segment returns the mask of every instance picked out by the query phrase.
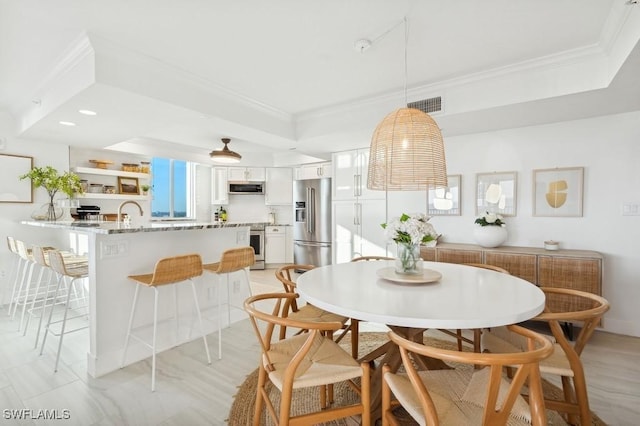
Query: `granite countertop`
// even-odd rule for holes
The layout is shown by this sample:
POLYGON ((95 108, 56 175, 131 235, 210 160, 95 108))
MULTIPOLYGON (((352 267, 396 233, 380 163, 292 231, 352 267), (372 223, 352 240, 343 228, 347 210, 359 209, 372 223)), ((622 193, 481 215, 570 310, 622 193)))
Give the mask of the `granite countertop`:
POLYGON ((118 234, 127 233, 150 232, 175 231, 220 228, 248 227, 258 224, 253 222, 192 222, 186 221, 152 222, 148 222, 141 225, 128 225, 123 223, 111 222, 79 221, 59 221, 55 222, 45 221, 28 220, 20 222, 21 224, 46 228, 53 228, 89 232, 99 234, 118 234))

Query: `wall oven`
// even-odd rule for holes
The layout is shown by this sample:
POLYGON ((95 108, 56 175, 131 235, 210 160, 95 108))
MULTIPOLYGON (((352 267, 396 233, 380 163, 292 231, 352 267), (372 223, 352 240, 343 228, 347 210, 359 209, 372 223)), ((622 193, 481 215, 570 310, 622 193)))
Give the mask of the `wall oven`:
POLYGON ((265 258, 264 254, 265 246, 265 227, 264 223, 259 225, 252 225, 250 229, 249 242, 250 246, 254 248, 255 253, 255 257, 256 263, 249 269, 256 270, 265 270, 265 258))

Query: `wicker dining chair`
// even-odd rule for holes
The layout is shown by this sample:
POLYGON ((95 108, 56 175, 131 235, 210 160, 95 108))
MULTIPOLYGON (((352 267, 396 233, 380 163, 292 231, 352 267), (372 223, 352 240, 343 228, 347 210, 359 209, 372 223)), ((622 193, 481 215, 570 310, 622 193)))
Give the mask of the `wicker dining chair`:
POLYGON ((273 423, 281 426, 292 424, 303 425, 324 423, 333 420, 358 415, 362 416, 361 425, 370 426, 370 367, 368 363, 360 364, 330 338, 329 334, 338 330, 343 326, 340 322, 324 322, 300 320, 282 316, 283 310, 300 295, 280 292, 258 295, 248 298, 244 304, 261 347, 262 353, 259 364, 259 374, 253 422, 254 426, 260 425, 263 408, 267 407, 267 416, 271 416, 273 423), (292 415, 291 411, 294 394, 294 389, 319 387, 319 410, 305 413, 292 415), (344 381, 360 396, 359 401, 348 405, 330 407, 334 402, 331 390, 333 385, 344 381), (304 329, 309 331, 280 341, 276 337, 274 332, 275 326, 304 329), (280 393, 279 409, 275 408, 270 397, 269 381, 280 393), (266 301, 274 306, 270 314, 258 307, 265 306, 266 301), (358 385, 356 379, 361 380, 358 385))
MULTIPOLYGON (((334 322, 340 322, 342 325, 342 332, 338 338, 337 343, 350 330, 347 324, 348 318, 324 310, 316 307, 310 304, 306 304, 299 306, 296 298, 292 298, 285 301, 284 309, 281 316, 292 319, 307 321, 334 322)), ((308 271, 316 267, 312 265, 293 264, 283 266, 277 269, 275 273, 276 278, 282 283, 286 294, 297 294, 295 278, 295 273, 298 272, 308 271)), ((286 337, 287 325, 281 325, 279 336, 281 340, 286 337)), ((333 338, 333 331, 329 331, 329 335, 333 338)), ((353 359, 357 358, 357 345, 356 348, 356 355, 353 359)), ((308 331, 301 328, 300 332, 308 331)))
POLYGON ((527 350, 523 352, 519 350, 505 353, 486 353, 464 352, 433 347, 410 341, 393 332, 389 332, 390 340, 399 347, 405 373, 392 372, 388 364, 383 366, 382 397, 382 425, 400 425, 393 412, 399 403, 415 421, 423 425, 453 425, 476 424, 496 426, 509 424, 546 425, 547 421, 542 394, 539 363, 553 353, 552 343, 544 336, 516 325, 510 325, 509 330, 527 340, 527 350), (485 367, 479 370, 459 367, 448 370, 417 371, 414 356, 425 356, 448 362, 477 365, 485 367), (503 378, 502 371, 506 365, 513 365, 518 369, 510 383, 503 378), (529 404, 519 395, 524 384, 529 386, 530 397, 529 404), (395 398, 392 402, 392 393, 395 398))
MULTIPOLYGON (((462 351, 462 346, 463 342, 471 345, 475 352, 480 352, 482 329, 473 329, 473 337, 469 338, 463 335, 462 329, 457 329, 454 331, 443 329, 438 330, 455 338, 456 338, 458 351, 462 351)), ((476 263, 466 263, 463 265, 485 269, 506 274, 510 274, 509 271, 501 267, 488 264, 476 263)))
MULTIPOLYGON (((547 322, 555 341, 553 356, 539 363, 541 374, 560 376, 563 389, 563 399, 559 400, 545 399, 545 403, 548 408, 564 413, 567 421, 571 424, 591 425, 592 417, 588 399, 586 380, 580 356, 604 314, 610 307, 609 302, 601 296, 578 290, 563 288, 541 287, 546 297, 545 310, 532 320, 547 322), (570 343, 562 330, 561 323, 577 321, 582 323, 582 327, 574 343, 570 343), (574 306, 584 306, 584 309, 575 309, 574 306)), ((498 352, 523 348, 523 343, 520 338, 502 327, 484 331, 482 338, 482 347, 483 351, 498 352)))

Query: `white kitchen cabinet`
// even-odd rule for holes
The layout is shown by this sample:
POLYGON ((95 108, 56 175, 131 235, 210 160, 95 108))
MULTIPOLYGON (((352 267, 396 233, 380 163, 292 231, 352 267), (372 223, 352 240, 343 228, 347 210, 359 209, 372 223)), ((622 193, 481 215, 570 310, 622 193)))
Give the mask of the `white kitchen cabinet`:
MULTIPOLYGON (((83 167, 76 167, 71 170, 82 178, 87 178, 89 184, 96 183, 114 186, 118 192, 118 177, 129 178, 134 178, 138 180, 138 185, 148 184, 150 179, 150 174, 146 173, 130 172, 118 170, 83 167)), ((84 192, 86 193, 78 195, 78 198, 90 199, 133 200, 150 200, 149 195, 135 194, 125 194, 117 193, 113 194, 84 192)))
POLYGON ((228 179, 227 181, 228 172, 226 167, 214 167, 211 171, 211 204, 216 205, 228 205, 229 201, 228 190, 228 179))
POLYGON ((379 255, 383 256, 387 255, 385 234, 381 224, 386 221, 386 200, 372 200, 362 199, 364 200, 336 201, 332 203, 334 226, 334 233, 333 237, 334 245, 333 251, 334 255, 334 263, 348 262, 355 257, 360 256, 379 255))
POLYGON ((292 205, 293 180, 293 170, 290 168, 266 168, 266 182, 265 205, 292 205))
POLYGON ((327 177, 332 177, 332 169, 331 162, 320 163, 308 164, 300 166, 296 170, 296 180, 315 179, 327 177))
POLYGON ((385 199, 385 191, 375 191, 367 189, 367 174, 368 170, 369 148, 334 153, 332 157, 333 173, 333 200, 375 199, 385 199))
POLYGON ((285 226, 285 263, 294 263, 293 246, 293 226, 285 226))
POLYGON ((265 181, 265 168, 261 167, 228 167, 228 181, 265 181))
POLYGON ((278 226, 267 226, 265 229, 265 264, 280 264, 287 263, 286 258, 287 253, 286 246, 287 239, 286 236, 286 227, 278 226))

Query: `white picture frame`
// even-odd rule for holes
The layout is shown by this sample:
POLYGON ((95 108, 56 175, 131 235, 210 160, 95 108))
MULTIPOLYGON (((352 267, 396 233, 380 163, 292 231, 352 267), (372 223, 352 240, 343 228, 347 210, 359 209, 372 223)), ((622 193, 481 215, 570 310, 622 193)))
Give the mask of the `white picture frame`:
POLYGON ((507 172, 480 173, 476 174, 476 215, 480 215, 488 212, 502 215, 503 216, 516 216, 517 210, 517 172, 513 171, 507 172))
POLYGON ((448 187, 429 188, 427 196, 427 214, 430 216, 446 216, 461 215, 461 175, 457 174, 458 175, 447 175, 448 187))
POLYGON ((31 179, 20 179, 19 177, 28 173, 33 167, 33 157, 7 154, 0 154, 0 167, 3 177, 0 181, 0 203, 33 203, 33 191, 31 179))
POLYGON ((539 169, 533 170, 533 216, 544 217, 583 217, 584 167, 567 167, 565 168, 539 169))

